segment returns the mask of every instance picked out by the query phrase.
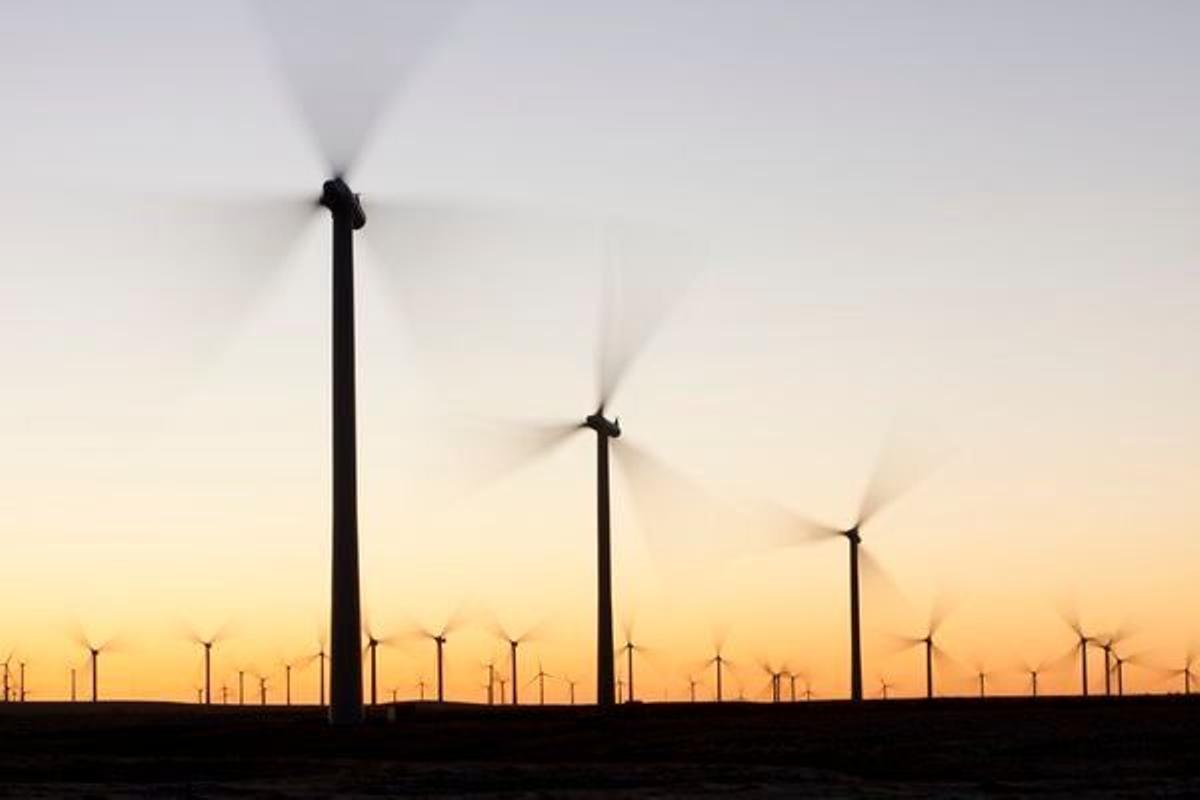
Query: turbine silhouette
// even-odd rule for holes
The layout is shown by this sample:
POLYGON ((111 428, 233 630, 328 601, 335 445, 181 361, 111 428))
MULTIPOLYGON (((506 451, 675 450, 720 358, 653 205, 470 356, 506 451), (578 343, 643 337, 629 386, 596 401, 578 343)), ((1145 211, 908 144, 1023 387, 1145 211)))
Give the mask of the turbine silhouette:
POLYGON ((1081 669, 1081 694, 1084 698, 1089 696, 1088 659, 1087 647, 1095 642, 1094 638, 1086 633, 1078 617, 1073 614, 1064 614, 1063 618, 1076 637, 1076 644, 1074 649, 1080 661, 1081 669))
POLYGON ((944 601, 940 600, 934 604, 924 634, 918 637, 895 637, 900 645, 899 651, 909 650, 914 647, 921 646, 923 650, 925 671, 926 699, 933 699, 935 695, 934 674, 934 660, 948 662, 949 658, 943 649, 938 646, 935 640, 938 632, 943 624, 950 611, 944 601))
POLYGON ((627 623, 624 627, 625 640, 619 651, 625 653, 626 661, 627 689, 626 702, 634 702, 635 698, 634 685, 634 654, 645 651, 643 647, 632 642, 632 625, 627 623))
POLYGON ((712 665, 715 669, 715 698, 718 703, 723 702, 723 673, 725 668, 731 666, 730 662, 723 654, 723 643, 718 642, 714 646, 714 656, 707 661, 705 665, 712 665))
POLYGON ((910 490, 933 470, 930 464, 901 463, 894 442, 888 441, 868 480, 853 524, 845 528, 838 528, 821 523, 787 510, 783 511, 782 525, 772 537, 775 546, 817 542, 843 538, 849 544, 850 681, 852 701, 863 700, 863 684, 861 626, 860 571, 895 586, 880 565, 862 546, 862 530, 910 490))
POLYGON ((202 646, 204 659, 204 704, 211 704, 211 662, 212 648, 215 643, 226 638, 226 628, 223 626, 206 639, 193 631, 191 638, 194 643, 202 646))
POLYGON ((437 702, 444 702, 445 698, 444 667, 444 648, 447 642, 448 635, 459 628, 461 624, 460 614, 455 612, 440 629, 432 630, 425 628, 417 628, 415 634, 433 641, 435 645, 437 688, 437 702))
POLYGON ((99 702, 99 655, 114 648, 114 643, 112 639, 96 644, 81 628, 76 634, 76 642, 87 651, 91 675, 91 702, 99 702))
MULTIPOLYGON (((511 704, 515 706, 519 704, 518 657, 518 648, 520 644, 530 641, 534 637, 536 629, 528 630, 519 636, 512 636, 496 622, 493 626, 493 631, 504 643, 508 645, 511 670, 511 704)), ((503 697, 504 682, 503 678, 501 690, 503 697)))
POLYGON ((538 665, 538 671, 527 685, 532 685, 536 680, 539 688, 539 705, 545 705, 545 679, 548 677, 553 678, 554 676, 544 670, 542 663, 539 658, 538 665))
POLYGON ((368 619, 364 627, 367 643, 364 650, 369 653, 370 669, 370 706, 377 706, 377 650, 380 645, 388 646, 395 642, 395 637, 377 637, 372 631, 371 625, 368 619))

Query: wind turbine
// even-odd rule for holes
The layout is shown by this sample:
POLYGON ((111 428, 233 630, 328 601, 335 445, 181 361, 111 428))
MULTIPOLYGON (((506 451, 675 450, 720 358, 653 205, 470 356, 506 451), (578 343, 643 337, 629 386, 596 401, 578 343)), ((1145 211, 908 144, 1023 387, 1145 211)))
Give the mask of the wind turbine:
POLYGON ((323 707, 326 705, 326 682, 325 675, 328 656, 326 649, 326 643, 324 633, 318 634, 318 642, 319 646, 317 651, 308 657, 309 663, 313 660, 317 660, 319 664, 319 705, 323 707))
POLYGON ((77 672, 76 667, 72 666, 70 669, 70 702, 76 702, 77 698, 77 672))
POLYGON ((982 665, 977 666, 975 675, 978 685, 979 699, 986 699, 986 680, 993 674, 984 669, 982 665))
POLYGON ((419 628, 417 633, 423 637, 432 640, 435 645, 436 655, 437 701, 443 703, 445 698, 444 681, 444 650, 448 634, 459 628, 461 621, 459 614, 455 612, 438 631, 425 628, 419 628))
POLYGON ((731 664, 723 654, 723 643, 718 643, 715 647, 715 655, 705 663, 715 666, 715 698, 718 703, 723 702, 723 669, 731 664))
POLYGON ((238 705, 244 705, 245 697, 245 670, 240 668, 237 672, 238 680, 238 705))
POLYGON ((1093 640, 1095 645, 1101 649, 1104 655, 1104 688, 1105 696, 1111 696, 1112 692, 1111 680, 1113 675, 1113 651, 1115 646, 1129 637, 1127 632, 1119 630, 1107 636, 1093 640))
POLYGON ((369 620, 363 628, 367 638, 366 652, 369 652, 370 666, 370 706, 377 705, 377 650, 379 645, 390 645, 395 641, 394 637, 378 637, 374 635, 369 620))
POLYGON ((528 684, 531 685, 536 681, 539 688, 539 705, 545 705, 545 678, 554 676, 546 672, 543 667, 542 663, 539 658, 538 667, 538 671, 528 684))
POLYGON ((19 669, 19 702, 25 702, 27 693, 26 692, 26 662, 21 660, 18 665, 19 669))
POLYGON ((770 680, 769 685, 769 689, 771 693, 771 701, 774 703, 779 703, 781 699, 781 681, 782 671, 776 669, 766 662, 761 662, 759 666, 768 676, 770 680))
POLYGON ((285 677, 285 705, 290 706, 291 704, 291 681, 292 665, 289 661, 284 663, 285 677))
POLYGON ((934 684, 934 659, 949 660, 945 651, 936 644, 935 638, 937 634, 949 613, 949 608, 940 600, 933 605, 924 635, 917 637, 896 637, 901 645, 901 651, 921 645, 924 654, 925 670, 926 698, 933 699, 935 691, 934 684))
POLYGON ((1192 682, 1193 678, 1198 677, 1194 669, 1197 658, 1197 653, 1190 648, 1186 655, 1186 659, 1182 667, 1174 669, 1167 670, 1168 675, 1172 677, 1182 677, 1183 681, 1183 690, 1185 695, 1191 695, 1192 682))
POLYGON ((7 703, 10 697, 10 665, 14 654, 11 650, 3 663, 3 701, 7 703))
POLYGON ((689 702, 696 703, 696 689, 700 682, 692 675, 688 675, 687 677, 689 697, 689 702))
POLYGON ((1117 682, 1117 696, 1124 696, 1124 686, 1123 682, 1124 672, 1124 668, 1126 664, 1138 665, 1145 666, 1141 654, 1137 654, 1122 656, 1114 648, 1113 653, 1113 670, 1116 676, 1117 682))
POLYGON ((885 701, 889 699, 889 690, 896 688, 896 685, 887 681, 885 677, 880 677, 880 698, 885 701))
POLYGON ((1081 693, 1083 697, 1089 697, 1088 662, 1088 645, 1094 643, 1094 638, 1086 634, 1079 620, 1073 617, 1064 618, 1074 633, 1077 639, 1076 649, 1080 660, 1081 668, 1081 693))
POLYGON ((257 678, 259 682, 260 698, 260 705, 266 706, 267 702, 267 687, 268 677, 264 675, 258 675, 257 678))
POLYGON ((111 649, 114 641, 110 640, 96 644, 80 629, 76 640, 88 653, 91 675, 92 702, 98 702, 98 660, 101 653, 111 649))
POLYGON ((495 659, 491 658, 482 665, 487 669, 488 677, 486 685, 486 691, 487 705, 491 706, 495 704, 495 688, 496 682, 495 659))
MULTIPOLYGON (((596 703, 604 708, 615 703, 616 670, 615 661, 618 652, 614 635, 611 542, 610 446, 613 441, 621 439, 623 434, 619 418, 608 413, 613 397, 625 374, 652 337, 656 329, 686 285, 687 279, 677 275, 669 277, 673 284, 666 292, 660 290, 655 308, 642 308, 640 318, 616 308, 617 280, 617 263, 611 259, 614 237, 609 236, 610 259, 601 296, 599 344, 597 351, 595 398, 591 413, 578 422, 531 426, 535 440, 521 455, 522 460, 529 460, 549 451, 581 429, 591 430, 596 435, 596 551, 597 555, 596 678, 596 703)), ((630 460, 638 459, 644 464, 651 463, 633 444, 624 446, 630 460)), ((643 277, 655 271, 647 267, 638 274, 643 277)), ((659 278, 667 271, 659 269, 659 278)))
POLYGON ((634 656, 635 652, 642 652, 645 648, 632 642, 632 636, 631 625, 627 623, 624 627, 625 642, 619 650, 625 654, 626 660, 627 689, 626 702, 631 703, 635 701, 634 682, 634 656))
POLYGON ((412 69, 446 27, 461 3, 356 3, 353 11, 322 14, 323 4, 305 9, 301 3, 259 1, 261 21, 267 24, 281 66, 326 165, 327 180, 323 182, 318 203, 330 213, 332 225, 332 514, 329 718, 334 725, 362 723, 364 717, 361 636, 362 626, 358 545, 354 264, 354 236, 368 221, 359 195, 349 185, 347 175, 353 170, 400 76, 412 69))
POLYGON ((198 634, 193 633, 192 638, 193 642, 203 647, 204 659, 204 704, 211 704, 211 662, 212 648, 215 643, 225 638, 225 629, 222 627, 206 639, 198 634))
POLYGON ((521 643, 528 641, 532 638, 534 631, 530 630, 516 637, 509 635, 504 628, 497 624, 494 629, 499 638, 508 645, 510 653, 511 675, 511 705, 518 705, 518 689, 519 685, 518 678, 518 648, 521 643))
POLYGON ((885 449, 877 461, 866 486, 853 524, 845 528, 838 528, 814 521, 790 511, 786 511, 785 524, 774 544, 781 545, 826 541, 842 538, 847 541, 849 548, 850 681, 852 701, 863 700, 860 581, 860 569, 886 580, 886 573, 870 553, 862 549, 862 532, 878 515, 897 501, 928 473, 927 467, 918 474, 908 465, 899 464, 891 447, 885 449))
POLYGON ((424 702, 425 699, 425 691, 427 683, 423 677, 424 676, 420 676, 416 685, 419 690, 419 699, 424 702))

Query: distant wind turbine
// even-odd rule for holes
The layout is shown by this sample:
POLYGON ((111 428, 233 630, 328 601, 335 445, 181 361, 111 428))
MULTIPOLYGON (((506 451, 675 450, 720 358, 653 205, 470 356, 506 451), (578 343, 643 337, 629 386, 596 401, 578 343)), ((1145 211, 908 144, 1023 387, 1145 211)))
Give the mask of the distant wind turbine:
POLYGON ((461 626, 461 616, 456 612, 438 629, 419 628, 418 633, 425 638, 432 640, 435 645, 436 662, 437 702, 444 702, 445 698, 444 665, 444 649, 449 634, 461 626))
POLYGON ((634 657, 635 653, 642 652, 645 648, 634 643, 632 639, 632 624, 627 624, 624 628, 625 641, 619 650, 625 654, 626 662, 627 690, 626 699, 628 703, 634 702, 636 697, 634 689, 634 657))
POLYGON ((394 643, 396 637, 378 637, 373 633, 370 622, 368 620, 364 628, 367 639, 367 644, 365 650, 369 653, 370 673, 370 706, 377 705, 377 650, 380 645, 386 646, 394 643))
POLYGON ((1064 620, 1076 636, 1076 647, 1081 667, 1081 695, 1086 698, 1089 694, 1088 663, 1088 646, 1095 643, 1094 637, 1086 634, 1079 619, 1073 615, 1064 615, 1064 620))
POLYGON ((531 685, 536 681, 539 689, 539 705, 545 705, 545 679, 549 677, 553 678, 554 676, 546 672, 543 667, 542 663, 539 659, 538 666, 538 671, 528 684, 531 685))
POLYGON ((193 633, 192 640, 195 644, 202 646, 204 658, 204 704, 210 704, 212 699, 211 688, 211 662, 212 648, 215 643, 225 638, 225 630, 223 626, 211 635, 207 639, 198 634, 193 633))
POLYGON ((705 663, 715 666, 715 698, 718 703, 723 702, 723 674, 724 668, 730 666, 730 662, 723 654, 723 645, 719 643, 715 645, 715 655, 705 663))
POLYGON ((913 647, 919 646, 923 649, 925 673, 926 698, 931 699, 935 696, 934 675, 934 664, 935 660, 944 662, 949 660, 944 650, 937 645, 935 638, 949 613, 949 609, 943 600, 934 603, 929 620, 923 635, 916 637, 895 637, 901 645, 900 650, 906 650, 913 647))
POLYGON ((98 662, 100 653, 110 650, 113 646, 112 640, 96 644, 80 629, 77 636, 77 641, 88 653, 91 675, 92 702, 97 702, 99 698, 98 662))
POLYGON ((503 627, 496 624, 493 630, 501 640, 508 645, 509 649, 511 672, 511 705, 518 705, 519 700, 518 689, 519 685, 518 676, 518 646, 534 637, 534 630, 529 630, 519 636, 511 636, 503 627))
POLYGON ((928 467, 918 470, 911 465, 900 465, 894 448, 889 443, 877 461, 866 486, 853 524, 843 529, 816 522, 790 511, 785 511, 785 522, 774 544, 781 545, 826 541, 843 537, 849 545, 850 678, 852 701, 863 700, 863 682, 861 628, 860 569, 890 583, 886 573, 869 552, 862 549, 862 530, 882 512, 896 502, 929 473, 928 467))
POLYGON ((696 701, 696 689, 700 682, 690 674, 687 678, 689 697, 690 702, 695 703, 696 701))
POLYGON ((1192 682, 1193 678, 1198 677, 1194 669, 1197 659, 1197 653, 1190 648, 1186 655, 1186 659, 1181 667, 1167 670, 1168 675, 1175 677, 1181 677, 1183 681, 1183 691, 1185 695, 1191 695, 1192 682))
POLYGON ((1119 630, 1111 634, 1094 640, 1094 644, 1101 649, 1104 655, 1104 690, 1105 696, 1112 696, 1112 691, 1113 663, 1112 663, 1114 647, 1124 641, 1129 635, 1128 631, 1119 630))

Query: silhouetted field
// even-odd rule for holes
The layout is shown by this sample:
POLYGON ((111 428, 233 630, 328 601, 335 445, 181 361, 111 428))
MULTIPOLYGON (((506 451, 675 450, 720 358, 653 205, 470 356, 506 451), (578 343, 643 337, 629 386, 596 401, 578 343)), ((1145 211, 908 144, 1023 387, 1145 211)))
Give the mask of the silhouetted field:
POLYGON ((487 707, 463 705, 408 704, 376 708, 367 726, 349 730, 328 728, 319 709, 126 703, 78 704, 37 703, 0 705, 0 797, 296 797, 418 795, 555 796, 796 796, 1051 795, 1200 796, 1200 701, 1187 696, 1110 699, 1010 699, 871 702, 858 706, 837 702, 767 704, 639 704, 604 713, 590 707, 487 707))

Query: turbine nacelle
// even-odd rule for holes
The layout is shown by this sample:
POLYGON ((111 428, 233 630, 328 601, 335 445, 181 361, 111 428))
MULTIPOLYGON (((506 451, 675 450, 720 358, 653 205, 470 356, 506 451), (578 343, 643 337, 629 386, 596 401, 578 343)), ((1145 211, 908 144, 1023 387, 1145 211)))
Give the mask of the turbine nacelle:
POLYGON ((341 177, 336 177, 325 182, 323 186, 320 204, 330 210, 335 217, 344 215, 349 218, 352 229, 357 230, 365 226, 366 217, 362 207, 359 195, 353 192, 341 177))
POLYGON ((839 534, 855 544, 861 544, 862 540, 857 525, 847 530, 842 532, 839 534))
POLYGON ((619 423, 619 419, 609 420, 603 415, 603 409, 602 407, 585 419, 584 426, 593 430, 599 434, 611 438, 619 438, 621 435, 621 429, 619 423))

